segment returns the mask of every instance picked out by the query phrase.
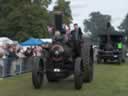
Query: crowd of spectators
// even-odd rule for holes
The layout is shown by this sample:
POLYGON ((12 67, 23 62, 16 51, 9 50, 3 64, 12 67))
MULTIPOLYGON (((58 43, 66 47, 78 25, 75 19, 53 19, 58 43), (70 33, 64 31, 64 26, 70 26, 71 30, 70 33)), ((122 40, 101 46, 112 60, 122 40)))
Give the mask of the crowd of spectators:
POLYGON ((7 45, 5 46, 1 46, 0 49, 0 76, 4 73, 4 76, 6 76, 14 75, 18 72, 31 70, 31 67, 32 63, 31 65, 32 57, 35 56, 42 56, 43 52, 43 47, 41 46, 25 47, 27 48, 20 47, 13 45, 7 45), (4 68, 4 71, 3 70, 4 68))
POLYGON ((43 48, 41 46, 27 47, 28 48, 19 47, 12 45, 8 45, 10 46, 4 46, 0 47, 0 58, 21 58, 35 56, 41 56, 43 52, 43 48))

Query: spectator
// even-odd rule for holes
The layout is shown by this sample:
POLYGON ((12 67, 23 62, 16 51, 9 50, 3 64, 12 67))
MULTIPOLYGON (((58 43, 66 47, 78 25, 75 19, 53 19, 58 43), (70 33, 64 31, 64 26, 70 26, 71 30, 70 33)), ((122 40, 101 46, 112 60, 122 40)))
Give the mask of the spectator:
POLYGON ((25 57, 23 48, 19 48, 17 51, 16 55, 18 56, 18 60, 16 61, 18 61, 16 65, 16 73, 18 74, 22 72, 22 70, 23 72, 22 67, 24 63, 24 59, 25 57))
POLYGON ((5 51, 1 46, 0 51, 0 58, 4 58, 3 57, 5 53, 5 51))
POLYGON ((36 46, 33 50, 33 56, 41 56, 42 55, 42 51, 43 51, 41 47, 42 46, 36 46))
POLYGON ((33 54, 32 49, 28 47, 24 54, 25 54, 26 57, 30 57, 34 55, 33 54))
POLYGON ((19 50, 18 48, 16 55, 20 58, 25 58, 24 50, 21 48, 19 50))
POLYGON ((16 68, 15 69, 16 60, 17 56, 13 47, 11 46, 9 46, 8 49, 8 57, 7 55, 8 60, 7 58, 8 62, 7 68, 6 71, 7 69, 7 74, 8 76, 13 75, 16 68))

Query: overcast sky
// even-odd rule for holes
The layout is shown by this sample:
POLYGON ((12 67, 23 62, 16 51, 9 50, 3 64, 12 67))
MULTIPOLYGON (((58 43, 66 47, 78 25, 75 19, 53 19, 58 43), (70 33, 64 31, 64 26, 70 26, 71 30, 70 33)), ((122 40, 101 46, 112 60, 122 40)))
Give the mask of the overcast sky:
MULTIPOLYGON (((72 22, 78 23, 82 28, 83 30, 83 20, 87 18, 88 18, 88 17, 90 13, 95 11, 99 11, 104 14, 110 14, 112 17, 112 25, 116 26, 115 27, 119 26, 122 21, 128 12, 128 0, 69 0, 67 1, 71 1, 71 5, 72 13, 74 21, 72 22)), ((57 0, 53 0, 53 2, 51 6, 48 8, 51 10, 54 4, 54 2, 57 0)))

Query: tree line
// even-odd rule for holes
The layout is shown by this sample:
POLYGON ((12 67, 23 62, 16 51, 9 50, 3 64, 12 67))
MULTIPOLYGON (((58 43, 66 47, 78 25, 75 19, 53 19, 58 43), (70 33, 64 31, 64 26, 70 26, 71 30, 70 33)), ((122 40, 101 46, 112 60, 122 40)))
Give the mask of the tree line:
MULTIPOLYGON (((52 0, 0 0, 0 37, 1 37, 5 36, 10 38, 14 40, 23 41, 31 37, 40 38, 47 37, 48 34, 47 30, 47 26, 51 20, 51 15, 48 9, 48 7, 52 2, 52 0)), ((70 3, 69 1, 61 0, 57 0, 53 10, 52 12, 55 11, 59 10, 64 12, 64 22, 68 24, 72 22, 72 16, 70 7, 70 3)))
MULTIPOLYGON (((90 32, 91 33, 90 37, 91 37, 93 41, 97 41, 98 35, 99 34, 107 32, 107 28, 106 30, 107 26, 108 21, 109 22, 112 22, 112 16, 107 14, 103 14, 100 12, 92 12, 91 14, 90 12, 89 19, 85 19, 84 22, 84 29, 85 33, 90 32)), ((122 34, 127 34, 125 35, 128 39, 128 13, 125 18, 118 27, 118 30, 115 29, 113 25, 111 25, 111 30, 110 28, 111 32, 122 32, 122 34)), ((127 41, 128 43, 128 40, 127 41)))
MULTIPOLYGON (((48 36, 47 27, 53 20, 53 16, 52 13, 54 13, 56 11, 62 11, 64 15, 64 23, 69 25, 71 24, 73 19, 72 16, 72 11, 70 7, 70 2, 65 0, 57 0, 55 5, 52 11, 50 12, 48 9, 49 5, 51 4, 53 0, 0 0, 0 37, 6 36, 12 39, 20 41, 20 42, 25 40, 31 37, 39 38, 43 38, 48 36)), ((112 19, 111 15, 105 14, 103 14, 99 12, 93 12, 89 14, 89 19, 85 19, 84 22, 84 32, 91 32, 92 35, 90 36, 95 42, 95 38, 96 40, 98 34, 101 33, 106 32, 106 26, 107 22, 111 22, 112 20, 112 19)), ((112 27, 111 25, 111 31, 114 32, 118 32, 118 31, 126 33, 127 39, 128 37, 128 13, 125 18, 122 22, 118 28, 120 30, 116 30, 113 25, 112 27)))

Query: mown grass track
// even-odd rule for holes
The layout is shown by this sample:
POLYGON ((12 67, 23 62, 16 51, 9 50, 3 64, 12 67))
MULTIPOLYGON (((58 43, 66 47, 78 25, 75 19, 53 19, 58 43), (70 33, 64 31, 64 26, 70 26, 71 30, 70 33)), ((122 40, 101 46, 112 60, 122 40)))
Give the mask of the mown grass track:
POLYGON ((19 76, 8 78, 5 79, 0 81, 0 96, 128 96, 128 64, 117 65, 115 64, 98 64, 100 65, 95 65, 95 75, 94 80, 93 82, 88 84, 84 84, 83 89, 79 91, 77 91, 74 89, 73 80, 67 80, 57 83, 45 83, 44 87, 41 87, 43 88, 39 90, 35 90, 32 85, 31 80, 31 73, 19 76))

